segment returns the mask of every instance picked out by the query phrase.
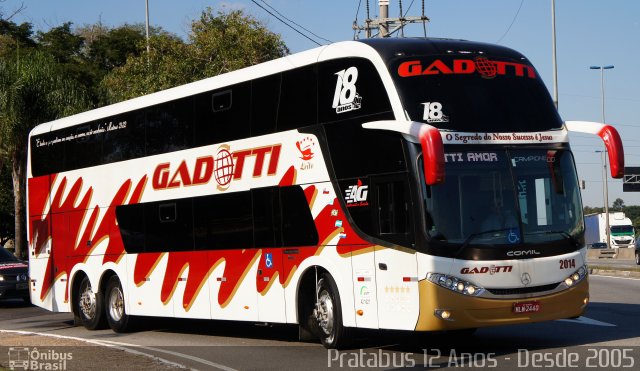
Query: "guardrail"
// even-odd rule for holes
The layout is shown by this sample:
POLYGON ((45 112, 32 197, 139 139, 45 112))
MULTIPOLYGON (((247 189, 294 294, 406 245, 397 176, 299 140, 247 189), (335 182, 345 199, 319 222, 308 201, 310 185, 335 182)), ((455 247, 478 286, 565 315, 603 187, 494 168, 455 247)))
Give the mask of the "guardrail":
POLYGON ((622 248, 600 249, 587 249, 587 258, 596 259, 611 259, 634 260, 635 248, 622 248))

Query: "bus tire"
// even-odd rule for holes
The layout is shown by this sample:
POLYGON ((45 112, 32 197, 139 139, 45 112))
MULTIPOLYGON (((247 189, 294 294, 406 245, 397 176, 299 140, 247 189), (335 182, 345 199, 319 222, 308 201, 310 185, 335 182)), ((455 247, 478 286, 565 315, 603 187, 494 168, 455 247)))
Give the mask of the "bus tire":
POLYGON ((324 273, 318 282, 317 289, 317 296, 314 298, 315 304, 313 312, 313 322, 314 332, 318 334, 322 344, 329 349, 338 349, 343 348, 347 345, 350 335, 348 329, 343 326, 341 304, 337 286, 330 274, 324 273))
POLYGON ((128 332, 131 328, 131 316, 127 315, 126 312, 124 296, 121 284, 117 276, 113 275, 108 281, 105 292, 105 313, 109 327, 115 332, 119 333, 128 332))
POLYGON ((76 312, 79 317, 82 324, 86 329, 91 330, 103 329, 106 328, 106 321, 104 313, 103 296, 99 293, 95 293, 92 288, 90 281, 87 276, 84 276, 78 286, 78 289, 74 297, 75 297, 76 312))

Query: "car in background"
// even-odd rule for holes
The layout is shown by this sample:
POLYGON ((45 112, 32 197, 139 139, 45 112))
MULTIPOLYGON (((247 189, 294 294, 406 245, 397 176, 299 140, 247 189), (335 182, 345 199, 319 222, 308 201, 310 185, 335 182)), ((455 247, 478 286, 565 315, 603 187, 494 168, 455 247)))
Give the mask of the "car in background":
POLYGON ((15 298, 22 299, 27 303, 30 303, 29 290, 29 276, 28 265, 27 263, 16 258, 13 254, 0 245, 0 299, 11 299, 15 298))
POLYGON ((603 242, 596 242, 591 245, 590 248, 595 249, 605 249, 607 248, 607 244, 603 242))

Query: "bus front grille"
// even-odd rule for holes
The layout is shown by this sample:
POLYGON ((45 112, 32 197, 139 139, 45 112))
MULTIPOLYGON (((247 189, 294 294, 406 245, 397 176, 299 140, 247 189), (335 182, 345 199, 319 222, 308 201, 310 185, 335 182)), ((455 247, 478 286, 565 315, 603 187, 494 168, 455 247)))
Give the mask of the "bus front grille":
POLYGON ((556 289, 560 282, 556 283, 546 285, 518 288, 487 288, 486 290, 490 292, 491 294, 496 295, 515 295, 528 294, 540 292, 550 291, 556 289))

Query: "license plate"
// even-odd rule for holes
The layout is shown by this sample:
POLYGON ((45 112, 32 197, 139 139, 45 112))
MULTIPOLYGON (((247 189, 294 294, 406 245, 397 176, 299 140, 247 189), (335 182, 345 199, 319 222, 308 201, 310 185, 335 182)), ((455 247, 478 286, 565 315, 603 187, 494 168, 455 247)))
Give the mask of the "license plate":
POLYGON ((514 303, 513 306, 512 310, 514 314, 532 313, 539 312, 540 310, 540 305, 539 301, 530 301, 528 302, 524 302, 514 303))
POLYGON ((24 290, 28 289, 28 283, 26 282, 24 283, 17 283, 16 286, 16 290, 24 290))

